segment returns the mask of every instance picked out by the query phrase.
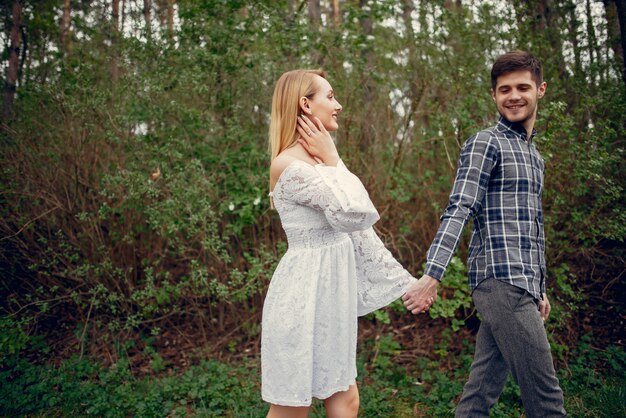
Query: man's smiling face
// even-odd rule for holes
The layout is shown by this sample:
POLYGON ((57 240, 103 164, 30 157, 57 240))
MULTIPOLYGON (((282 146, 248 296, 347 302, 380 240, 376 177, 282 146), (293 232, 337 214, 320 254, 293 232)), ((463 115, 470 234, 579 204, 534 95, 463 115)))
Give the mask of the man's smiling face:
POLYGON ((536 115, 538 101, 545 93, 547 83, 543 82, 538 86, 532 78, 531 72, 527 70, 519 70, 504 74, 498 77, 495 88, 492 92, 492 96, 495 102, 499 113, 510 122, 514 122, 521 123, 527 130, 533 127, 536 115))

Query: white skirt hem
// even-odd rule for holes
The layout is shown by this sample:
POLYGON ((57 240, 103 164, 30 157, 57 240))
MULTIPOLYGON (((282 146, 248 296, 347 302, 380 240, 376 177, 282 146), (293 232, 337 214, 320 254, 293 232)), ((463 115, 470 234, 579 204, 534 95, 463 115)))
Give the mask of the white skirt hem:
MULTIPOLYGON (((306 407, 311 406, 312 399, 304 400, 303 401, 291 400, 286 401, 264 395, 262 395, 262 399, 267 402, 273 404, 282 406, 297 407, 306 407)), ((356 385, 356 379, 352 379, 352 381, 346 385, 342 385, 321 393, 313 393, 311 398, 315 398, 323 400, 339 392, 347 391, 351 385, 356 385)))

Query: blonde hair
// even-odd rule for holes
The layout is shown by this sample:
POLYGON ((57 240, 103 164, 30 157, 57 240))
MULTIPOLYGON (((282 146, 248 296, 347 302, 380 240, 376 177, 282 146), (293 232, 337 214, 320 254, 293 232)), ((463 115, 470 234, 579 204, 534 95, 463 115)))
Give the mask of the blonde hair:
POLYGON ((295 144, 297 138, 296 121, 300 108, 299 101, 301 97, 306 97, 310 99, 317 93, 317 85, 314 81, 316 75, 326 79, 326 73, 322 69, 312 70, 307 70, 299 69, 286 72, 279 79, 276 84, 273 95, 272 102, 271 119, 269 131, 269 143, 271 155, 271 161, 284 150, 295 144))

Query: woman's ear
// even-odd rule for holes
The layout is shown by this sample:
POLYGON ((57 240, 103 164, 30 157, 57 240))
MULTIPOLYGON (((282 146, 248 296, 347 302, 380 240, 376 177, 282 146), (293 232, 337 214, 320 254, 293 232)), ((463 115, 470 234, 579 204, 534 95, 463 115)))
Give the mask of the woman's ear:
POLYGON ((312 112, 309 105, 309 99, 305 96, 304 96, 300 98, 299 105, 300 109, 299 110, 299 114, 305 114, 310 115, 313 113, 312 112))

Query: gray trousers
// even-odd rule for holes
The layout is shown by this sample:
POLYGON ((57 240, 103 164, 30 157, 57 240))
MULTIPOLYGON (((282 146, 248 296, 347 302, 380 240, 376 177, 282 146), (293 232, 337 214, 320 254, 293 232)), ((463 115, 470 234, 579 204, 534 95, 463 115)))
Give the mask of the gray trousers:
POLYGON ((479 284, 473 293, 474 304, 481 317, 481 323, 477 337, 475 354, 468 381, 465 385, 461 399, 456 409, 456 417, 460 418, 489 417, 489 410, 498 400, 510 371, 515 381, 519 385, 526 416, 532 418, 565 417, 566 413, 563 406, 563 394, 556 375, 544 325, 538 310, 538 302, 525 290, 495 279, 487 279, 479 284))

